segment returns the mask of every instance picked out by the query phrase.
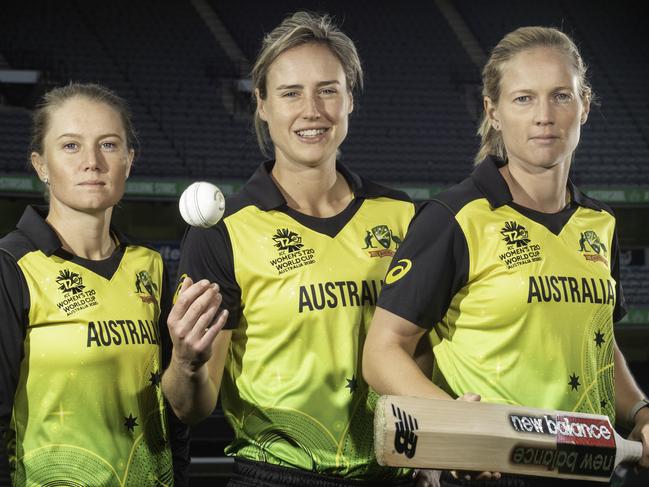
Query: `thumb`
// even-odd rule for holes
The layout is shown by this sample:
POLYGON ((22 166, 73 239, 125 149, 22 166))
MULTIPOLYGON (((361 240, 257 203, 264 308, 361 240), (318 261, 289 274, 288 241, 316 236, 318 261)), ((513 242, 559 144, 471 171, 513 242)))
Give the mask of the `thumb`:
POLYGON ((478 394, 472 392, 468 392, 457 398, 459 399, 456 400, 468 401, 469 402, 477 402, 481 400, 481 396, 478 394))

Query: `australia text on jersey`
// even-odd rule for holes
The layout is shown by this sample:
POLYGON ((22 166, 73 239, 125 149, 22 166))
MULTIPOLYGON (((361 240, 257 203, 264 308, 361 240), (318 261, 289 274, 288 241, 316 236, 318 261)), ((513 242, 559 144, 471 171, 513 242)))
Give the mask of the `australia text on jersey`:
POLYGON ((90 321, 87 326, 87 338, 86 347, 96 347, 116 345, 140 345, 144 344, 157 345, 160 341, 158 330, 156 325, 153 321, 147 320, 112 319, 104 320, 90 321))
POLYGON ((326 308, 349 307, 375 306, 377 302, 380 291, 384 283, 383 280, 363 280, 359 282, 347 280, 345 281, 329 281, 300 286, 299 293, 298 312, 301 313, 305 311, 318 311, 326 308))

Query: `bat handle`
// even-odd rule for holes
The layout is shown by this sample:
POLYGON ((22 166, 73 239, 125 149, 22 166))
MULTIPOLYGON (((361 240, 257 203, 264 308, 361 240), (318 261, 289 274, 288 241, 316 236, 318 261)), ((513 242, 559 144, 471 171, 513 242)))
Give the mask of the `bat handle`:
POLYGON ((617 448, 616 460, 616 464, 628 462, 631 463, 636 463, 642 458, 643 450, 643 446, 641 442, 626 440, 619 437, 619 444, 617 448))

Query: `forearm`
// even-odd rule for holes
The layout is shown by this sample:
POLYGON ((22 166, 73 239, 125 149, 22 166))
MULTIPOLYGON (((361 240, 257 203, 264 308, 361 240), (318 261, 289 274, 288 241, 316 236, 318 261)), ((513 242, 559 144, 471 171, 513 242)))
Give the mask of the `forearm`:
POLYGON ((411 354, 403 348, 397 345, 383 347, 374 347, 371 352, 366 349, 363 359, 363 376, 370 386, 380 394, 404 395, 429 398, 446 399, 452 399, 449 395, 431 382, 421 369, 411 354))
POLYGON ((218 389, 210 378, 207 364, 203 364, 197 371, 191 371, 172 359, 171 363, 165 372, 162 379, 162 389, 164 394, 177 417, 186 424, 191 424, 201 421, 210 415, 215 408, 218 397, 218 389))
POLYGON ((629 413, 639 400, 645 397, 644 393, 638 386, 631 373, 624 357, 615 343, 614 348, 615 380, 616 414, 618 422, 626 426, 633 427, 633 421, 629 424, 629 413))
POLYGON ((363 356, 363 375, 366 381, 380 394, 407 395, 421 397, 447 399, 451 398, 442 390, 433 384, 426 375, 431 367, 428 361, 432 362, 432 352, 422 353, 422 349, 427 343, 422 344, 421 340, 425 330, 384 309, 377 307, 365 344, 363 356), (422 366, 422 357, 427 365, 422 366))

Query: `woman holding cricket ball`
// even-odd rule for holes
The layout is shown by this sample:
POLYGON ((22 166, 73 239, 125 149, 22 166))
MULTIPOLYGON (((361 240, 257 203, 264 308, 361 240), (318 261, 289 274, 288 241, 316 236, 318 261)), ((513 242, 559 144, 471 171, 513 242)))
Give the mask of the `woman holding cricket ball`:
POLYGON ((355 96, 362 83, 362 68, 353 42, 326 17, 299 12, 287 18, 265 38, 252 74, 256 105, 255 122, 260 147, 274 159, 262 164, 240 192, 228 200, 224 217, 214 228, 189 228, 183 241, 177 309, 210 310, 212 319, 181 320, 170 314, 169 327, 174 346, 172 361, 163 378, 163 389, 178 416, 188 422, 196 422, 212 413, 220 393, 224 411, 236 435, 226 452, 236 458, 230 486, 382 486, 413 485, 411 472, 378 466, 373 451, 372 424, 375 395, 370 392, 360 373, 362 347, 385 273, 415 211, 407 196, 361 178, 337 160, 339 148, 346 137, 355 96), (195 294, 187 286, 198 280, 218 283, 222 301, 200 301, 201 306, 189 306, 195 294), (217 315, 219 305, 226 310, 217 315))

